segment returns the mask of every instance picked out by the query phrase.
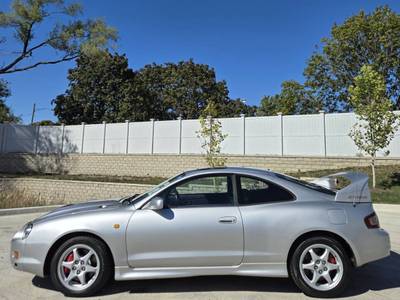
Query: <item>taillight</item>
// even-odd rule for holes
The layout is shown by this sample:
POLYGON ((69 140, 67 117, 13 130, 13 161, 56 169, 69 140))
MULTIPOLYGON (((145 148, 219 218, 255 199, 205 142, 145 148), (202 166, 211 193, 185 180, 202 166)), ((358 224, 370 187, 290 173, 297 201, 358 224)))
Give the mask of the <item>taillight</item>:
POLYGON ((367 227, 367 228, 371 229, 375 228, 379 228, 380 226, 378 217, 375 212, 369 215, 364 218, 364 221, 367 227))

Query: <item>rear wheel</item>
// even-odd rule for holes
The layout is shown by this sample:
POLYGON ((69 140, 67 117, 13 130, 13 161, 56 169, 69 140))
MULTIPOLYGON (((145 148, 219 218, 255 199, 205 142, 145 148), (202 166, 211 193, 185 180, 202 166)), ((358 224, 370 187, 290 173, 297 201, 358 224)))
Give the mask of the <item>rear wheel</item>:
POLYGON ((106 245, 100 240, 90 237, 76 237, 68 240, 61 245, 56 252, 51 261, 51 269, 50 276, 55 287, 66 295, 71 296, 88 296, 93 294, 100 290, 109 280, 113 272, 111 259, 109 256, 106 245))
POLYGON ((291 277, 299 288, 307 295, 313 297, 335 297, 342 293, 346 287, 350 277, 352 269, 351 261, 342 245, 336 239, 325 237, 314 237, 306 240, 298 245, 291 258, 289 270, 291 277))

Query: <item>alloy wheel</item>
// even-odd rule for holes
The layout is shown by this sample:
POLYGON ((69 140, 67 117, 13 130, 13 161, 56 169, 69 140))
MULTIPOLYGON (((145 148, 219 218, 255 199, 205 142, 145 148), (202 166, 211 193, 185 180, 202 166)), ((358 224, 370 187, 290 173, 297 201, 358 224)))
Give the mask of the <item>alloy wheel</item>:
POLYGON ((306 248, 302 253, 300 257, 299 264, 300 273, 304 281, 312 288, 321 291, 329 291, 336 287, 340 282, 343 276, 344 269, 342 260, 337 252, 330 246, 323 244, 315 244, 306 248))
POLYGON ((100 271, 100 261, 97 253, 90 246, 83 244, 78 244, 70 247, 64 251, 59 260, 57 266, 57 271, 61 284, 65 286, 67 289, 75 291, 81 291, 86 289, 94 283, 100 271))

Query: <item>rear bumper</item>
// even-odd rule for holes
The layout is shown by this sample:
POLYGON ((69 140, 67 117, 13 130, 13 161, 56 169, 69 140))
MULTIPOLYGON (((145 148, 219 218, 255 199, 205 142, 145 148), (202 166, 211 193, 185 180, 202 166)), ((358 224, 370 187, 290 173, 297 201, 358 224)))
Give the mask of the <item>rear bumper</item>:
POLYGON ((381 259, 390 255, 390 238, 388 232, 383 229, 379 228, 380 229, 369 229, 367 234, 363 235, 363 238, 359 239, 357 247, 358 253, 357 266, 361 266, 367 263, 381 259))

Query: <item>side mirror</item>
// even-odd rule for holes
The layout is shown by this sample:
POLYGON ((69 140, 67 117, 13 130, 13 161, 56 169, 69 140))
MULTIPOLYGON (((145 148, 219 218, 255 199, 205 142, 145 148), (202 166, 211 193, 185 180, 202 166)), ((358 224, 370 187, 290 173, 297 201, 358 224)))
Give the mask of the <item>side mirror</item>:
POLYGON ((155 210, 162 210, 164 207, 164 202, 163 198, 159 197, 156 197, 151 200, 145 205, 144 209, 155 210))

